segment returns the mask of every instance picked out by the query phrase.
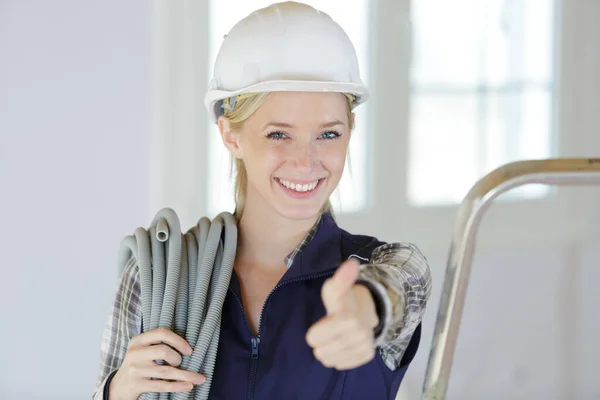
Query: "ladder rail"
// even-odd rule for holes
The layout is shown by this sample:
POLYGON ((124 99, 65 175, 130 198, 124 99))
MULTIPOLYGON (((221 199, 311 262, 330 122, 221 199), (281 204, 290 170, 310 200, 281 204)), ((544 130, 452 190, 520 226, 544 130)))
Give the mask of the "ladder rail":
POLYGON ((571 185, 600 185, 600 159, 586 158, 558 158, 554 159, 519 161, 503 165, 478 181, 466 195, 459 208, 455 224, 443 287, 423 388, 421 400, 445 400, 453 359, 474 254, 477 231, 485 212, 499 195, 513 188, 527 184, 536 183, 556 186, 571 185))

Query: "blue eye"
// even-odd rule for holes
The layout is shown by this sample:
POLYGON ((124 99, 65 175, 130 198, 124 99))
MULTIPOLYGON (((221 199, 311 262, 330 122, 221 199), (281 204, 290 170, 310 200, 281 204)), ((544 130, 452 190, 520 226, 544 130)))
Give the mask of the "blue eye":
MULTIPOLYGON (((319 137, 319 139, 329 140, 333 140, 337 139, 342 136, 336 131, 329 131, 322 133, 319 137)), ((289 138, 286 134, 280 131, 275 131, 266 135, 267 139, 278 140, 284 140, 289 138)))
POLYGON ((337 139, 341 136, 337 131, 326 131, 328 132, 324 132, 320 137, 320 138, 328 140, 332 140, 337 139))
POLYGON ((267 133, 267 138, 275 140, 282 140, 287 138, 287 137, 284 132, 277 131, 276 132, 272 132, 268 134, 267 133))

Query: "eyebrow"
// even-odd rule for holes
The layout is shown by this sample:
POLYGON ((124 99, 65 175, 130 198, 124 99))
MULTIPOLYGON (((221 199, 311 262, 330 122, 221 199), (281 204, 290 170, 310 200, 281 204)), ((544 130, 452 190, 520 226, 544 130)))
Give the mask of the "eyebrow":
MULTIPOLYGON (((291 128, 295 127, 291 124, 283 122, 278 122, 274 121, 266 124, 263 128, 263 130, 269 127, 291 128)), ((344 125, 344 123, 338 120, 336 120, 329 122, 325 123, 320 126, 322 128, 328 128, 339 125, 344 125)))

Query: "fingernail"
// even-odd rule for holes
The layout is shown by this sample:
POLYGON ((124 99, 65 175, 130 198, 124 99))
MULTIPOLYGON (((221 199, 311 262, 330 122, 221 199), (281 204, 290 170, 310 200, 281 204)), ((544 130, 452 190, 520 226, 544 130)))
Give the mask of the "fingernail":
POLYGON ((194 389, 194 385, 192 384, 190 384, 190 389, 189 387, 188 391, 192 391, 194 389))
POLYGON ((203 384, 206 380, 207 379, 203 376, 201 376, 197 378, 196 383, 199 384, 203 384))

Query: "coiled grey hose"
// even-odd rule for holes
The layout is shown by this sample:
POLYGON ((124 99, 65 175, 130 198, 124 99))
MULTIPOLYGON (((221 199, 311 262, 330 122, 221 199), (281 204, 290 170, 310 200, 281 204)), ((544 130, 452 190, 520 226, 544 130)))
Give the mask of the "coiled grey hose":
POLYGON ((166 399, 208 399, 214 369, 219 339, 222 309, 231 278, 237 245, 237 227, 235 217, 227 212, 220 213, 212 222, 204 216, 184 236, 181 231, 179 218, 171 208, 163 208, 157 213, 148 230, 137 228, 133 234, 124 238, 119 251, 119 264, 121 273, 126 265, 135 260, 139 267, 141 291, 143 331, 166 327, 184 338, 193 347, 193 355, 183 356, 180 368, 200 373, 206 377, 206 381, 188 393, 144 393, 140 399, 166 399))

